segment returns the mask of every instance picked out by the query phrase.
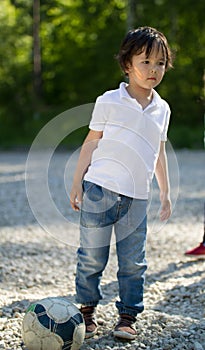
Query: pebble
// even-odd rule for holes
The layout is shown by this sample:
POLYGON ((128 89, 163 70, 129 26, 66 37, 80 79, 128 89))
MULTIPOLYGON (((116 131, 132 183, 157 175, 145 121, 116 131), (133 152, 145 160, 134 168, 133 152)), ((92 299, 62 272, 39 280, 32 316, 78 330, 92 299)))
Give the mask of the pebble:
MULTIPOLYGON (((99 334, 92 339, 85 340, 80 350, 205 350, 205 298, 204 294, 205 286, 205 259, 188 258, 184 256, 184 251, 197 245, 203 237, 203 204, 205 196, 204 187, 204 151, 191 151, 185 150, 176 152, 181 182, 179 190, 179 195, 171 219, 157 232, 152 232, 148 224, 147 258, 148 262, 144 297, 145 307, 144 312, 138 316, 136 326, 138 333, 136 340, 127 343, 113 338, 112 331, 114 325, 118 318, 115 303, 118 293, 118 285, 116 279, 117 263, 115 247, 111 246, 110 259, 102 280, 102 289, 104 293, 104 300, 98 305, 97 314, 99 326, 99 334)), ((12 175, 24 173, 27 153, 0 152, 0 174, 4 173, 4 181, 0 182, 0 197, 3 203, 0 207, 0 349, 9 350, 22 350, 21 324, 26 310, 30 303, 48 296, 68 295, 71 301, 75 302, 75 285, 76 247, 57 240, 42 229, 35 220, 28 204, 24 182, 14 177, 15 181, 10 180, 12 175)), ((73 213, 67 208, 68 204, 59 193, 65 182, 61 180, 62 171, 59 165, 66 155, 59 153, 56 163, 55 174, 52 191, 59 206, 67 215, 73 213)), ((158 210, 158 194, 154 191, 151 206, 148 216, 152 223, 155 214, 158 210)), ((68 234, 76 235, 77 228, 68 234)), ((177 193, 177 186, 173 185, 173 192, 177 193)), ((170 166, 171 179, 175 177, 170 166)))
POLYGON ((203 346, 198 342, 194 342, 194 350, 204 350, 203 346))

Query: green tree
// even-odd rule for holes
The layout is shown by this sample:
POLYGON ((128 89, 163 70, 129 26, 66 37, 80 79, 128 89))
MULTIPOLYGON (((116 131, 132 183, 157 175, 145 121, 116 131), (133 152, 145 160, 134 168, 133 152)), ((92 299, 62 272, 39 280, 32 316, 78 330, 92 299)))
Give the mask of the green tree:
POLYGON ((26 120, 26 110, 28 110, 28 101, 30 86, 30 82, 28 79, 28 75, 31 71, 30 53, 31 49, 30 22, 30 16, 27 14, 21 18, 21 8, 15 7, 8 1, 2 0, 0 4, 0 63, 0 106, 1 136, 7 138, 14 137, 18 130, 24 128, 24 124, 26 120))
POLYGON ((1 0, 0 5, 0 115, 1 128, 0 139, 3 143, 31 142, 38 130, 52 117, 64 110, 77 105, 94 101, 98 95, 108 89, 116 88, 118 84, 123 78, 122 74, 114 57, 118 51, 121 40, 128 28, 132 26, 148 25, 153 26, 164 32, 176 54, 174 69, 166 74, 163 83, 159 87, 160 94, 170 103, 172 110, 172 118, 170 132, 170 138, 175 146, 202 146, 203 118, 204 111, 203 76, 205 53, 205 26, 204 19, 205 5, 204 0, 198 0, 194 5, 194 11, 192 0, 186 0, 182 3, 176 0, 110 0, 106 1, 98 0, 1 0))
POLYGON ((75 1, 70 1, 66 6, 62 1, 61 6, 53 7, 44 6, 44 15, 47 19, 42 24, 42 38, 44 70, 44 80, 46 88, 47 98, 47 102, 51 99, 56 101, 56 103, 64 103, 67 107, 81 103, 86 103, 92 101, 101 92, 107 88, 115 86, 115 82, 119 75, 119 70, 114 59, 114 56, 118 49, 120 41, 125 32, 126 19, 125 16, 125 5, 123 1, 113 0, 105 3, 100 0, 86 0, 84 1, 79 0, 75 1))
POLYGON ((170 1, 166 0, 154 0, 151 7, 149 0, 139 1, 136 13, 136 17, 135 26, 146 24, 157 28, 165 33, 175 53, 174 70, 167 73, 163 83, 159 87, 159 91, 166 100, 170 103, 172 110, 171 132, 170 137, 177 146, 203 146, 203 122, 204 108, 203 85, 203 74, 205 58, 205 24, 204 20, 205 4, 203 0, 199 0, 193 4, 193 0, 186 0, 182 2, 175 0, 170 1))

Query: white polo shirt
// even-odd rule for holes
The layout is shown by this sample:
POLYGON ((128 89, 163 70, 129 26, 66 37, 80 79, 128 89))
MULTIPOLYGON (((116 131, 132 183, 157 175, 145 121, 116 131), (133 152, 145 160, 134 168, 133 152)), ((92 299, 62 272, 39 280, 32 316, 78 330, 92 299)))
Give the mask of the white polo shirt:
POLYGON ((102 96, 98 97, 95 105, 89 127, 93 130, 99 131, 103 131, 103 137, 99 141, 98 146, 93 153, 91 163, 85 176, 85 180, 90 181, 110 190, 133 198, 143 199, 147 199, 150 187, 159 153, 160 145, 160 141, 167 141, 167 133, 170 116, 170 108, 166 101, 163 100, 155 90, 153 90, 153 98, 151 103, 143 110, 141 105, 133 98, 128 93, 126 89, 127 83, 121 83, 118 89, 105 92, 102 96))

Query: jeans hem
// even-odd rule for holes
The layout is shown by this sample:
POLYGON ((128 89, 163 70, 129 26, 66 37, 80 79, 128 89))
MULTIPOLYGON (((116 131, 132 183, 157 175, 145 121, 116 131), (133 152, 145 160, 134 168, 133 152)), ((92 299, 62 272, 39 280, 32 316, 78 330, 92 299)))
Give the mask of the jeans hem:
POLYGON ((97 301, 84 301, 77 299, 76 298, 77 303, 78 303, 84 306, 91 306, 96 307, 97 306, 99 302, 97 301))
POLYGON ((134 308, 132 309, 129 307, 119 305, 119 302, 116 302, 116 306, 118 310, 119 314, 119 315, 124 314, 126 314, 130 316, 135 317, 140 313, 142 313, 144 311, 144 307, 139 307, 134 309, 134 308))

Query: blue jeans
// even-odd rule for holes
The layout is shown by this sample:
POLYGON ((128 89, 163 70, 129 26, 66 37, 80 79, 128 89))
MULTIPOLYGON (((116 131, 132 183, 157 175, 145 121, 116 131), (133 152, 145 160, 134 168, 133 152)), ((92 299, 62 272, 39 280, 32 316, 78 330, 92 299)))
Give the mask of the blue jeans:
POLYGON ((100 286, 101 277, 108 261, 112 228, 114 227, 118 265, 117 275, 119 286, 119 301, 116 302, 116 306, 120 314, 125 313, 134 316, 143 311, 144 307, 143 302, 143 294, 145 274, 147 266, 145 256, 146 232, 146 217, 147 200, 141 200, 135 199, 115 193, 85 180, 83 184, 84 190, 84 194, 81 211, 80 228, 80 246, 77 253, 78 258, 76 280, 76 290, 77 296, 76 301, 84 305, 96 306, 102 297, 102 292, 100 286))

